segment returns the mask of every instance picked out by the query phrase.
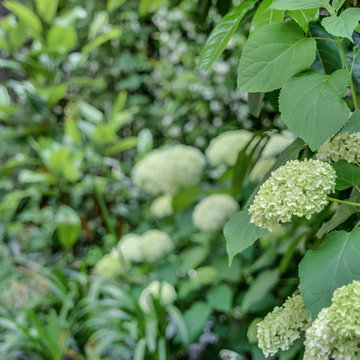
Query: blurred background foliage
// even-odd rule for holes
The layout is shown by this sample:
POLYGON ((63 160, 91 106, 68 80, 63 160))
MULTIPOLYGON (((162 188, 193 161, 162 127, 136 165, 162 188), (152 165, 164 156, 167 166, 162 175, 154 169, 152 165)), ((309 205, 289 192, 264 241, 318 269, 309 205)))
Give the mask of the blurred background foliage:
MULTIPOLYGON (((217 359, 221 349, 230 349, 243 355, 222 350, 222 359, 264 359, 254 339, 256 321, 297 288, 297 270, 292 264, 292 258, 304 252, 306 243, 313 234, 311 219, 306 226, 294 223, 281 233, 270 235, 235 258, 229 268, 222 232, 198 230, 191 217, 195 204, 208 195, 227 193, 244 205, 269 167, 254 168, 272 134, 266 131, 273 127, 281 134, 284 125, 275 117, 277 93, 269 94, 260 113, 261 96, 250 99, 236 88, 236 67, 249 26, 246 19, 222 57, 208 73, 200 72, 196 67, 198 56, 208 34, 221 17, 238 2, 229 0, 168 1, 164 0, 28 0, 2 2, 0 25, 0 158, 0 230, 2 271, 0 277, 0 351, 3 359, 217 359), (172 211, 159 218, 151 209, 153 197, 136 187, 131 178, 131 168, 155 148, 177 144, 191 145, 204 152, 212 139, 223 132, 242 128, 253 133, 248 146, 238 150, 237 163, 218 167, 207 165, 198 184, 180 190, 170 198, 172 211), (174 244, 172 251, 153 262, 127 262, 115 251, 120 238, 129 233, 142 234, 151 229, 157 229, 170 235, 174 244), (148 308, 139 302, 140 295, 152 281, 166 282, 176 289, 176 301, 162 299, 163 282, 148 308)), ((282 360, 296 358, 300 347, 296 346, 280 356, 282 360)), ((299 149, 296 144, 288 149, 288 157, 299 149)), ((270 161, 281 149, 280 145, 270 156, 270 161)))

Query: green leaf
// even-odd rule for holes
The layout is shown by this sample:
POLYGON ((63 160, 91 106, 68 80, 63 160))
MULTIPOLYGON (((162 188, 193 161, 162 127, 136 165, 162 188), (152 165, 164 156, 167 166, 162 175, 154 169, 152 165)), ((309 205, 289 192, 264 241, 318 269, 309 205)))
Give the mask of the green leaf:
POLYGON ((250 215, 248 209, 244 209, 236 214, 234 214, 226 224, 224 228, 224 234, 226 242, 226 246, 229 259, 229 267, 231 264, 233 259, 236 254, 240 253, 250 246, 258 239, 269 232, 256 226, 252 223, 250 223, 250 215))
POLYGON ((231 289, 228 285, 224 284, 222 284, 218 286, 209 290, 206 295, 206 298, 209 304, 216 310, 221 311, 227 313, 231 310, 232 304, 233 293, 231 289))
POLYGON ((173 209, 177 212, 185 209, 191 205, 195 202, 199 194, 200 190, 200 186, 198 184, 192 186, 180 189, 177 194, 173 197, 172 204, 173 209))
POLYGON ((184 318, 181 312, 174 306, 170 305, 169 307, 168 305, 168 312, 171 319, 177 328, 178 332, 177 332, 180 337, 182 342, 184 345, 188 345, 189 341, 189 337, 184 318))
POLYGON ((275 286, 279 279, 279 273, 277 269, 272 270, 268 270, 261 272, 253 282, 245 294, 241 306, 242 311, 246 312, 251 309, 252 305, 256 304, 260 302, 267 296, 268 292, 275 286))
POLYGON ((340 9, 345 2, 345 0, 333 0, 332 2, 332 6, 336 12, 340 9))
POLYGON ((284 10, 277 10, 272 8, 271 5, 273 2, 273 0, 263 0, 259 6, 258 6, 256 11, 253 17, 250 27, 250 36, 258 29, 262 27, 271 23, 278 22, 282 22, 284 15, 284 10))
POLYGON ((350 74, 345 70, 339 70, 330 75, 324 75, 319 73, 311 72, 289 80, 284 86, 281 91, 279 99, 280 110, 282 119, 287 125, 290 131, 307 142, 312 150, 316 150, 329 138, 335 135, 345 124, 348 120, 350 110, 347 106, 346 102, 341 98, 345 96, 350 74))
POLYGON ((253 6, 257 1, 255 0, 247 0, 236 7, 224 16, 218 24, 213 30, 209 36, 200 54, 199 67, 202 70, 208 70, 214 61, 221 55, 240 22, 246 14, 253 6))
POLYGON ((58 6, 58 0, 36 0, 35 3, 37 12, 46 23, 50 24, 53 20, 56 14, 58 6))
POLYGON ((360 8, 348 8, 341 13, 340 16, 330 16, 323 19, 321 23, 327 32, 335 36, 348 38, 352 42, 353 42, 352 38, 352 34, 359 23, 360 19, 360 8))
POLYGON ((286 23, 273 23, 260 28, 247 42, 244 47, 239 66, 238 73, 238 87, 244 91, 253 92, 266 92, 281 88, 285 82, 297 73, 310 67, 315 60, 316 50, 316 40, 305 37, 301 29, 295 22, 288 22, 286 23))
POLYGON ((14 1, 6 1, 5 0, 4 5, 7 9, 13 13, 22 21, 28 26, 34 30, 38 32, 42 32, 42 25, 40 20, 33 11, 32 12, 29 8, 22 4, 18 2, 14 1))
POLYGON ((360 132, 360 110, 355 110, 352 114, 349 120, 346 124, 341 130, 340 132, 343 133, 351 133, 360 132))
POLYGON ((336 171, 336 189, 339 190, 344 190, 348 188, 353 186, 357 186, 360 182, 360 167, 354 164, 346 162, 347 161, 340 161, 334 164, 333 163, 333 167, 336 171))
POLYGON ((193 343, 203 331, 206 322, 211 313, 211 306, 205 302, 199 301, 193 304, 190 309, 186 310, 184 314, 184 319, 188 330, 189 338, 189 343, 193 343))
POLYGON ((318 9, 306 9, 304 10, 289 10, 288 13, 298 24, 303 30, 305 33, 309 33, 309 22, 315 21, 318 17, 318 9))
POLYGON ((49 51, 55 51, 64 54, 68 53, 75 46, 77 42, 77 34, 75 30, 72 26, 65 27, 56 25, 51 27, 47 34, 47 43, 49 51))
POLYGON ((128 0, 108 0, 107 5, 107 11, 111 12, 112 11, 116 9, 125 3, 128 0))
POLYGON ((140 15, 144 16, 145 15, 149 12, 158 10, 163 4, 169 0, 140 0, 139 9, 139 11, 140 15))
POLYGON ((143 338, 141 338, 141 339, 137 341, 134 351, 134 360, 144 360, 145 356, 146 346, 146 340, 143 338))
POLYGON ((81 221, 79 216, 75 210, 70 207, 66 205, 61 205, 56 215, 57 233, 60 242, 62 246, 66 249, 71 248, 77 241, 80 233, 81 227, 81 221))
MULTIPOLYGON (((347 220, 351 216, 357 212, 357 208, 346 204, 339 204, 334 214, 329 221, 323 223, 316 235, 319 239, 334 229, 347 220)), ((360 202, 360 194, 357 189, 353 189, 352 193, 350 197, 347 201, 352 202, 360 202)))
POLYGON ((359 265, 360 253, 360 229, 356 229, 350 233, 343 231, 335 231, 329 234, 324 240, 318 250, 312 250, 308 251, 299 266, 299 271, 300 283, 299 287, 307 309, 315 318, 322 308, 327 307, 331 304, 331 298, 335 290, 340 287, 348 284, 355 280, 360 280, 360 269, 359 265))
POLYGON ((84 54, 88 54, 96 48, 109 41, 113 39, 119 38, 121 34, 120 30, 116 28, 110 29, 107 33, 100 35, 93 40, 82 48, 81 52, 84 54))
POLYGON ((259 117, 263 102, 264 94, 265 93, 261 92, 259 93, 249 93, 248 98, 248 102, 249 110, 252 115, 256 117, 259 117))
POLYGON ((298 0, 294 1, 284 0, 275 0, 273 3, 272 8, 280 10, 295 10, 320 8, 322 5, 321 0, 298 0))

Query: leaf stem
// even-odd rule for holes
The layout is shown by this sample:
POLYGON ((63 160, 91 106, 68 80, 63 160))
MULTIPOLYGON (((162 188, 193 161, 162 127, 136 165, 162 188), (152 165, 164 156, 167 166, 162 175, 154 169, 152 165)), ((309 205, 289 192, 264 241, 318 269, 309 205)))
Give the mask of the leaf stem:
POLYGON ((354 231, 358 226, 359 228, 360 223, 360 219, 359 221, 355 226, 353 229, 354 231))
POLYGON ((333 39, 329 38, 321 37, 311 37, 314 39, 319 40, 330 41, 336 43, 337 43, 337 41, 333 39))
POLYGON ((99 190, 97 186, 95 186, 95 192, 97 201, 101 211, 107 228, 110 234, 111 234, 116 237, 116 232, 109 214, 105 204, 102 192, 99 190))
POLYGON ((360 207, 360 203, 349 202, 344 200, 336 199, 337 198, 328 197, 328 200, 334 202, 338 203, 345 204, 352 206, 360 207))
POLYGON ((344 39, 340 39, 338 36, 336 41, 338 45, 342 58, 344 66, 344 67, 350 74, 350 87, 352 95, 354 106, 355 110, 358 109, 358 101, 357 99, 355 87, 353 81, 351 72, 349 66, 347 62, 346 56, 342 45, 342 40, 344 39))

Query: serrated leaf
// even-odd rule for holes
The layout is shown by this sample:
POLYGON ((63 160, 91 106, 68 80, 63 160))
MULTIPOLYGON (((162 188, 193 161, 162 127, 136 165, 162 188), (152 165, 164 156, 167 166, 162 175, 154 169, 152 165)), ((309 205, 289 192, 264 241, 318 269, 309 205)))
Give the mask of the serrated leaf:
POLYGON ((318 17, 318 9, 305 9, 303 10, 289 10, 288 13, 298 24, 303 30, 305 33, 309 33, 309 22, 315 21, 318 17))
POLYGON ((247 0, 236 7, 226 14, 212 31, 207 40, 200 54, 199 67, 202 70, 208 70, 215 60, 221 55, 240 22, 246 14, 253 6, 258 0, 247 0))
POLYGON ((253 17, 250 27, 250 36, 258 29, 262 27, 271 23, 278 22, 282 21, 284 16, 284 10, 277 10, 272 8, 271 5, 273 2, 273 0, 263 0, 259 6, 258 6, 256 11, 253 17))
POLYGON ((330 16, 323 19, 321 23, 327 32, 335 36, 348 38, 352 42, 353 42, 352 38, 352 34, 359 23, 360 19, 360 8, 348 8, 342 12, 339 16, 330 16))
POLYGON ((233 259, 236 254, 240 253, 250 246, 258 239, 269 232, 256 226, 252 223, 250 223, 250 215, 247 208, 235 214, 233 215, 227 223, 224 228, 224 234, 226 242, 226 247, 229 259, 229 267, 231 264, 233 259))
POLYGON ((313 151, 318 149, 327 139, 335 135, 345 124, 348 120, 350 110, 347 106, 346 102, 342 99, 345 95, 350 76, 346 70, 339 70, 330 75, 311 72, 289 80, 284 86, 281 91, 279 99, 281 118, 287 125, 290 131, 305 141, 313 151))
POLYGON ((360 132, 360 110, 355 110, 352 114, 349 120, 346 124, 341 130, 340 132, 343 133, 351 133, 360 132))
POLYGON ((324 240, 318 250, 312 250, 308 251, 299 266, 299 271, 300 283, 299 287, 304 300, 305 305, 310 314, 316 317, 319 312, 322 308, 327 307, 331 304, 331 298, 335 290, 340 287, 348 284, 355 280, 360 280, 360 269, 359 265, 360 251, 360 229, 356 229, 350 233, 343 231, 335 231, 329 234, 324 240))
POLYGON ((286 23, 273 23, 260 28, 253 35, 247 42, 244 47, 239 66, 238 73, 238 87, 244 91, 253 92, 266 92, 281 88, 284 83, 297 73, 310 67, 315 59, 316 51, 316 40, 305 37, 301 29, 295 22, 288 22, 286 23))
POLYGON ((335 170, 337 175, 336 180, 336 190, 344 190, 348 188, 353 186, 357 186, 360 182, 360 167, 354 164, 344 161, 340 161, 332 165, 335 170))
POLYGON ((14 1, 6 1, 5 0, 4 5, 7 9, 13 13, 24 23, 31 28, 40 33, 42 29, 42 25, 40 20, 34 12, 32 11, 26 6, 18 2, 14 1))
MULTIPOLYGON (((323 223, 321 227, 318 231, 316 235, 319 239, 325 235, 347 220, 352 215, 357 212, 357 208, 346 204, 339 204, 334 214, 329 221, 323 223)), ((350 197, 347 201, 352 202, 360 202, 360 194, 357 189, 353 189, 352 193, 350 197)))
POLYGON ((298 0, 294 1, 284 0, 275 0, 273 3, 272 8, 280 10, 291 10, 310 9, 319 8, 323 5, 322 4, 320 0, 298 0))

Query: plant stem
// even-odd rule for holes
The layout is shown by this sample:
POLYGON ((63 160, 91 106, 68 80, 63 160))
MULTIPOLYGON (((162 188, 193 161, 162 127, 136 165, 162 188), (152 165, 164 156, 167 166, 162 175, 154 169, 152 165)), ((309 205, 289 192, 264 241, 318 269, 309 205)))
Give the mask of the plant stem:
POLYGON ((329 38, 319 37, 311 37, 314 39, 319 40, 330 41, 336 43, 337 43, 337 41, 333 39, 329 38))
POLYGON ((353 229, 354 231, 358 226, 359 228, 360 223, 360 219, 359 221, 355 226, 353 229))
POLYGON ((358 109, 358 103, 356 95, 355 87, 352 79, 352 75, 348 64, 347 61, 346 57, 342 44, 342 38, 341 41, 339 37, 337 37, 337 42, 342 58, 344 64, 344 68, 350 73, 350 87, 352 95, 354 106, 355 110, 358 109))
POLYGON ((334 198, 328 197, 328 200, 334 202, 348 205, 358 207, 360 207, 360 203, 349 202, 347 201, 334 198))
POLYGON ((116 232, 109 214, 104 201, 103 196, 99 189, 95 185, 95 192, 97 200, 98 203, 102 213, 106 226, 108 230, 112 235, 116 237, 116 232))

